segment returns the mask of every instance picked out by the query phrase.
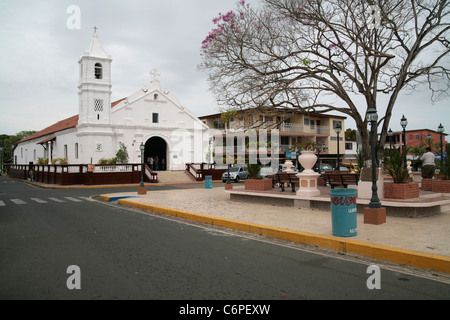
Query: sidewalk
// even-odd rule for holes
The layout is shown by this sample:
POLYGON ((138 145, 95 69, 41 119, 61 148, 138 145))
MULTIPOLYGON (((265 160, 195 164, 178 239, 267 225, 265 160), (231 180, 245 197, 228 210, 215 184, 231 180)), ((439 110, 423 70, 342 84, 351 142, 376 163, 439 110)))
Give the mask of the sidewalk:
MULTIPOLYGON (((223 185, 216 184, 212 189, 199 188, 191 189, 150 191, 145 195, 138 196, 136 192, 104 194, 102 199, 133 197, 126 199, 118 200, 120 204, 131 206, 205 223, 241 230, 274 237, 328 248, 351 254, 361 255, 420 268, 435 270, 450 274, 450 245, 448 237, 450 233, 450 210, 436 215, 413 219, 387 216, 387 223, 379 226, 364 224, 362 214, 357 215, 357 236, 349 238, 332 237, 331 211, 323 211, 301 208, 275 206, 271 205, 230 200, 230 195, 224 190, 223 185)), ((235 185, 233 190, 238 190, 244 186, 235 185)))

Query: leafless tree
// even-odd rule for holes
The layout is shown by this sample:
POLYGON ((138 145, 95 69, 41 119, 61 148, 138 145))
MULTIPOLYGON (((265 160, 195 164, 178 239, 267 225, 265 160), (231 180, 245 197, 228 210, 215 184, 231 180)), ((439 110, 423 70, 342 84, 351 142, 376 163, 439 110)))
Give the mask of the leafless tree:
POLYGON ((449 0, 264 0, 258 9, 240 0, 236 9, 214 19, 216 27, 203 42, 202 51, 203 58, 199 68, 207 72, 210 87, 220 105, 235 109, 262 108, 290 108, 308 112, 321 113, 337 111, 351 117, 355 122, 362 139, 363 150, 366 156, 370 156, 369 136, 365 116, 370 106, 378 110, 381 135, 378 151, 383 147, 393 109, 401 92, 413 92, 418 85, 428 84, 433 101, 448 98, 449 80, 449 39, 450 17, 449 0), (377 103, 381 96, 389 97, 386 104, 377 103))

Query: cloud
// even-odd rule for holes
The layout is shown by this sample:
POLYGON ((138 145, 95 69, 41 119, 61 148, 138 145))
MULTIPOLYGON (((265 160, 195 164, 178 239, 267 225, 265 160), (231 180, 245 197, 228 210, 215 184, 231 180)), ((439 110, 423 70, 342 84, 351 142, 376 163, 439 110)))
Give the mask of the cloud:
MULTIPOLYGON (((112 56, 112 100, 120 99, 133 93, 151 81, 149 72, 156 67, 161 74, 160 80, 162 85, 176 95, 183 105, 199 116, 217 112, 216 101, 208 89, 207 75, 198 71, 197 67, 200 62, 200 49, 202 41, 213 27, 212 19, 223 13, 235 8, 236 0, 129 0, 125 1, 89 0, 52 0, 44 1, 22 0, 2 0, 2 9, 0 13, 0 49, 2 53, 0 81, 0 93, 2 98, 0 124, 0 133, 13 134, 23 130, 40 130, 60 120, 78 114, 78 59, 88 47, 93 31, 93 26, 97 26, 100 40, 106 52, 112 56), (66 23, 69 16, 66 9, 72 5, 79 6, 81 14, 80 29, 68 30, 66 23)), ((440 120, 450 131, 450 117, 448 100, 432 106, 425 91, 401 98, 393 114, 393 130, 398 130, 399 124, 394 123, 403 111, 410 121, 410 127, 438 127, 440 120)), ((354 126, 350 118, 346 127, 354 126)))

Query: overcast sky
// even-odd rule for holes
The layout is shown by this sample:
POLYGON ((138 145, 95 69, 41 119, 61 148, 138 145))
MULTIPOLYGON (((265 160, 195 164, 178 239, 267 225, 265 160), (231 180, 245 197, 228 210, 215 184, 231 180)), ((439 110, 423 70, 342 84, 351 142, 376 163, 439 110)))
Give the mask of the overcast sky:
MULTIPOLYGON (((0 6, 0 46, 1 52, 0 73, 0 134, 14 134, 23 130, 40 130, 58 121, 78 114, 78 59, 88 47, 93 33, 93 25, 98 27, 97 32, 103 47, 112 58, 112 101, 128 96, 151 81, 149 72, 155 68, 159 71, 161 85, 176 95, 183 105, 199 116, 218 112, 214 98, 208 90, 207 76, 198 70, 201 43, 213 27, 212 19, 235 8, 236 0, 94 0, 45 0, 2 0, 0 6), (80 7, 80 29, 68 29, 67 22, 73 15, 66 11, 72 4, 80 7)), ((428 128, 436 131, 440 122, 450 133, 450 100, 431 105, 430 94, 425 89, 400 98, 394 111, 391 126, 394 131, 401 130, 400 119, 404 113, 409 121, 408 129, 428 128)), ((346 127, 355 128, 353 119, 347 119, 346 127)), ((260 0, 247 1, 254 5, 260 0)))

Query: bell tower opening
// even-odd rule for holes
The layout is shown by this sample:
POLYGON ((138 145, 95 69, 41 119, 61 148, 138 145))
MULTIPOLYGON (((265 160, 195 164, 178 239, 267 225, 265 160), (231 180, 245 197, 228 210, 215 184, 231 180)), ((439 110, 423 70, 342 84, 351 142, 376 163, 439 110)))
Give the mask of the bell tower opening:
POLYGON ((95 79, 102 79, 103 77, 103 72, 102 65, 100 63, 96 63, 95 66, 95 79))

